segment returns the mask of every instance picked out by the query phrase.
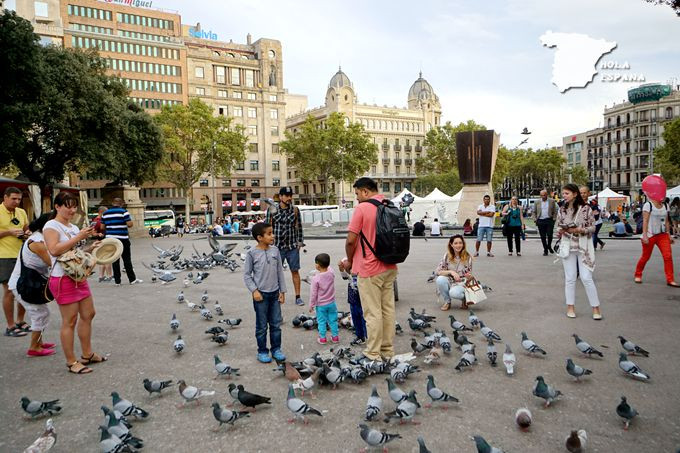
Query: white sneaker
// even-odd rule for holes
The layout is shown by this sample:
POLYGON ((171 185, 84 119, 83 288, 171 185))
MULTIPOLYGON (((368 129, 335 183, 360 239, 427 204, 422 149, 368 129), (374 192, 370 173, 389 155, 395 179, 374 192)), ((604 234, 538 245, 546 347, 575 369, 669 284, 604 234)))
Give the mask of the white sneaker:
POLYGON ((137 279, 135 280, 131 282, 130 281, 130 285, 139 284, 139 283, 143 283, 143 280, 139 279, 137 279))

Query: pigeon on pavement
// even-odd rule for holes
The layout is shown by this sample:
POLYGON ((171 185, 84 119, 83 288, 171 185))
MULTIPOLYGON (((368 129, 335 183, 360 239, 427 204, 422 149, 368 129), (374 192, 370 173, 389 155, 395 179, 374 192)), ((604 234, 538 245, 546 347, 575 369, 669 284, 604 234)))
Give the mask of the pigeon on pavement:
POLYGON ((99 429, 102 431, 99 444, 101 453, 132 453, 137 451, 130 446, 125 444, 124 444, 122 440, 115 435, 108 432, 108 430, 104 427, 100 426, 99 429))
POLYGON ((226 406, 233 406, 236 402, 240 403, 238 397, 238 391, 239 391, 235 383, 230 383, 228 387, 228 392, 232 399, 232 402, 226 406))
POLYGON ((649 358, 649 352, 643 349, 634 343, 625 339, 624 337, 618 335, 618 337, 623 348, 625 350, 629 353, 635 355, 642 355, 649 358))
POLYGON ((411 348, 414 354, 418 354, 431 348, 418 342, 415 337, 412 337, 411 344, 411 348))
POLYGON ((288 393, 286 402, 286 406, 293 415, 293 418, 288 420, 290 424, 294 422, 299 418, 302 418, 304 424, 309 423, 305 415, 311 414, 319 416, 323 414, 318 410, 311 407, 301 399, 297 398, 292 384, 288 384, 288 393))
POLYGON ((254 394, 249 392, 244 389, 243 385, 237 385, 238 392, 237 396, 240 403, 245 406, 253 408, 254 411, 257 405, 266 404, 271 404, 271 398, 254 394))
POLYGON ((587 439, 587 434, 585 430, 582 429, 577 431, 573 429, 570 434, 565 441, 565 446, 568 451, 572 453, 583 453, 585 450, 587 439))
POLYGON ((566 369, 567 373, 576 378, 576 382, 583 376, 592 374, 592 371, 575 364, 570 358, 566 358, 566 369))
POLYGON ((545 406, 546 408, 561 395, 562 395, 561 391, 557 390, 551 386, 545 383, 543 376, 537 376, 536 379, 533 390, 533 395, 541 398, 545 400, 545 406))
POLYGON ((233 411, 226 409, 222 409, 219 404, 219 403, 215 402, 212 404, 214 417, 219 423, 218 429, 225 423, 233 426, 234 422, 240 418, 245 417, 250 417, 250 413, 246 411, 233 411))
POLYGON ((178 303, 181 303, 185 301, 185 296, 183 291, 180 291, 177 296, 177 299, 178 303))
POLYGON ((211 391, 200 389, 196 387, 185 384, 187 383, 183 380, 178 380, 178 388, 180 395, 184 400, 183 406, 187 402, 196 401, 198 405, 200 403, 199 399, 205 396, 211 396, 215 394, 215 391, 211 391))
POLYGON ((302 379, 300 373, 296 368, 292 366, 290 362, 284 362, 284 375, 287 379, 288 381, 292 382, 296 382, 302 379))
POLYGON ((637 365, 633 362, 629 360, 626 353, 621 352, 619 355, 619 368, 624 371, 627 375, 635 378, 641 380, 645 381, 650 379, 650 375, 644 371, 637 365))
POLYGON ((39 437, 28 447, 24 451, 24 453, 45 453, 49 451, 55 444, 57 439, 57 435, 53 424, 53 420, 51 418, 46 421, 46 428, 43 434, 39 437))
MULTIPOLYGON (((360 432, 360 436, 365 443, 371 448, 382 447, 384 452, 386 449, 385 444, 397 439, 403 438, 400 434, 395 433, 395 434, 386 433, 385 431, 379 431, 375 429, 370 428, 364 424, 359 424, 360 432)), ((367 451, 367 449, 363 449, 362 451, 367 451)))
POLYGON ((146 377, 143 381, 143 386, 149 393, 150 396, 154 393, 158 393, 160 395, 162 390, 173 385, 171 380, 159 381, 161 380, 150 380, 146 377))
POLYGON ((395 385, 394 381, 390 378, 386 378, 388 386, 388 393, 391 399, 397 404, 405 400, 409 396, 405 392, 395 385))
POLYGON ((103 412, 105 416, 104 418, 105 424, 108 424, 109 419, 112 417, 124 424, 126 427, 131 428, 132 426, 131 424, 123 414, 118 411, 112 410, 107 407, 102 405, 100 408, 103 412))
POLYGON ((546 351, 542 349, 542 348, 533 341, 528 338, 526 332, 521 332, 522 339, 521 344, 524 349, 531 354, 537 353, 538 352, 542 354, 542 355, 546 355, 546 351))
POLYGON ((172 331, 176 331, 180 326, 180 322, 177 318, 175 313, 173 313, 172 318, 170 322, 170 327, 172 331))
POLYGON ((379 414, 382 410, 383 405, 382 400, 378 393, 377 388, 375 384, 372 385, 371 393, 368 399, 365 414, 365 421, 373 421, 379 414))
POLYGON ((506 368, 507 375, 514 375, 514 368, 516 361, 515 355, 512 351, 509 344, 506 344, 505 351, 503 355, 503 362, 506 368))
POLYGON ((120 421, 112 417, 109 417, 106 426, 101 426, 104 428, 111 434, 117 436, 124 444, 129 445, 136 449, 140 449, 144 447, 142 439, 133 436, 128 427, 120 421))
POLYGON ((404 401, 400 402, 395 410, 391 412, 386 412, 384 420, 387 424, 391 418, 400 418, 400 424, 410 420, 413 424, 419 424, 413 420, 417 410, 420 406, 416 399, 416 394, 415 390, 412 390, 404 401))
POLYGON ((474 330, 470 328, 461 322, 456 320, 454 316, 455 315, 449 315, 450 320, 450 324, 453 330, 456 331, 461 331, 461 332, 474 330))
POLYGON ((242 319, 240 318, 236 318, 232 319, 228 318, 226 319, 222 319, 217 322, 219 323, 223 323, 230 327, 234 327, 240 325, 242 321, 242 319))
POLYGON ((173 345, 174 350, 178 353, 181 353, 185 348, 185 342, 180 335, 174 342, 173 345))
POLYGON ((519 408, 515 414, 515 421, 518 426, 522 431, 527 432, 532 423, 532 415, 528 408, 519 408))
POLYGON ((633 407, 629 405, 625 396, 622 396, 619 404, 616 409, 616 414, 624 420, 624 430, 628 430, 630 423, 634 417, 638 415, 638 412, 633 407))
POLYGON ((417 437, 417 441, 419 445, 419 453, 433 453, 426 447, 425 442, 422 436, 417 437))
MULTIPOLYGON (((436 387, 433 376, 428 374, 427 379, 427 394, 432 399, 432 403, 439 402, 447 402, 451 401, 456 402, 460 402, 457 398, 450 395, 444 392, 440 389, 436 387)), ((433 404, 426 404, 426 407, 431 407, 433 404)), ((442 406, 443 409, 447 406, 442 406)))
POLYGON ((590 357, 594 354, 600 357, 604 357, 602 353, 594 348, 589 344, 580 338, 577 334, 573 334, 575 341, 577 347, 581 353, 586 354, 590 357))
POLYGON ((469 315, 468 319, 472 328, 479 327, 479 323, 480 321, 479 319, 471 309, 469 311, 469 315))
POLYGON ((219 303, 220 302, 216 300, 214 305, 215 313, 219 316, 223 316, 224 314, 222 307, 219 303))
POLYGON ((478 361, 475 355, 474 345, 470 351, 464 352, 461 358, 458 363, 455 367, 456 370, 461 371, 466 367, 470 367, 478 361))
POLYGON ((318 381, 322 368, 317 368, 314 372, 305 379, 301 379, 297 382, 293 384, 294 388, 301 390, 302 397, 307 390, 310 393, 313 399, 316 398, 313 393, 313 389, 318 381))
POLYGON ((127 417, 132 416, 136 418, 146 418, 150 415, 148 412, 138 407, 129 401, 120 397, 119 393, 114 391, 110 394, 112 398, 113 405, 113 409, 119 412, 127 417))
POLYGON ((503 451, 495 447, 490 446, 486 440, 480 435, 474 435, 473 439, 476 445, 478 453, 503 453, 503 451))
POLYGON ((494 341, 490 339, 488 339, 487 350, 487 358, 488 358, 491 365, 495 367, 497 364, 497 352, 494 341))
POLYGON ((218 375, 229 376, 233 375, 240 376, 238 368, 233 368, 226 363, 221 361, 217 355, 214 355, 214 367, 218 374, 218 375))
POLYGON ((479 323, 481 330, 482 335, 488 339, 491 339, 495 341, 502 341, 501 337, 495 332, 490 328, 485 326, 485 325, 480 319, 479 323))
POLYGON ((26 397, 21 397, 21 403, 22 409, 29 415, 33 418, 46 414, 53 415, 60 412, 62 409, 58 399, 50 401, 44 402, 32 400, 26 397))

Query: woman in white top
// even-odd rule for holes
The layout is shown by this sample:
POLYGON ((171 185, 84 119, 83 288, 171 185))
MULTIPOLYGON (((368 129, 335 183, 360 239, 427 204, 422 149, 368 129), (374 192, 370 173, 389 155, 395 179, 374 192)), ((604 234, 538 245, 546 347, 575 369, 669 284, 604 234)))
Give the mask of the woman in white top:
POLYGON ((641 239, 642 245, 642 254, 637 264, 634 279, 635 283, 642 284, 642 276, 644 268, 652 253, 655 245, 660 249, 664 262, 664 269, 667 286, 680 287, 674 280, 674 271, 671 245, 675 241, 670 235, 671 227, 666 204, 661 201, 650 200, 644 203, 642 208, 643 222, 643 230, 641 239))
POLYGON ((31 340, 27 355, 31 357, 49 356, 55 353, 55 343, 43 343, 43 333, 49 324, 50 312, 47 304, 35 304, 24 301, 17 290, 17 284, 21 274, 22 262, 25 267, 36 271, 46 278, 49 274, 49 268, 51 264, 51 259, 45 246, 42 231, 51 214, 47 213, 34 220, 28 227, 32 233, 22 247, 20 254, 20 259, 17 259, 15 267, 8 283, 8 287, 13 293, 15 298, 25 309, 31 320, 31 340))
MULTIPOLYGON (((93 300, 87 281, 76 282, 65 273, 57 258, 63 254, 81 245, 81 242, 96 234, 94 227, 87 227, 82 230, 70 223, 77 211, 79 200, 72 194, 68 192, 60 192, 54 199, 55 212, 52 220, 48 221, 43 229, 46 246, 52 258, 52 268, 49 284, 50 289, 60 309, 62 320, 60 336, 69 371, 78 374, 89 373, 93 370, 85 365, 102 362, 107 358, 93 352, 91 344, 91 325, 95 312, 93 300), (77 360, 74 351, 74 333, 76 327, 82 350, 81 361, 77 360)), ((95 242, 90 249, 99 243, 95 242)))

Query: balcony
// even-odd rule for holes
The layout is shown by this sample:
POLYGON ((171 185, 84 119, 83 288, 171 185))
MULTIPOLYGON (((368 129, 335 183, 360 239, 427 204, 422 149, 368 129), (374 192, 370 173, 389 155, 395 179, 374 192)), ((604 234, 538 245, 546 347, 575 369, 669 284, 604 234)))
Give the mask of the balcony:
POLYGON ((612 140, 610 139, 608 139, 604 141, 605 146, 606 145, 610 145, 612 142, 612 140))
POLYGON ((639 135, 639 137, 648 137, 651 135, 647 132, 641 132, 639 135))
POLYGON ((633 137, 629 134, 625 136, 624 139, 626 141, 630 141, 632 138, 633 137))
POLYGON ((415 146, 415 151, 417 152, 421 152, 422 150, 422 146, 418 145, 415 146))
POLYGON ((389 151, 390 147, 389 148, 389 144, 384 144, 383 143, 382 148, 385 151, 389 151))
POLYGON ((394 148, 395 151, 400 151, 402 147, 400 146, 402 145, 396 144, 395 144, 393 148, 394 148))
POLYGON ((631 152, 631 150, 629 149, 625 149, 621 151, 624 153, 622 154, 630 154, 631 152))
POLYGON ((401 165, 402 161, 402 159, 400 158, 395 158, 394 160, 394 164, 397 165, 401 165))
POLYGON ((382 161, 383 165, 389 165, 390 161, 390 158, 383 158, 382 161))
POLYGON ((636 166, 636 168, 641 169, 645 169, 649 167, 649 163, 647 162, 643 162, 645 163, 638 163, 636 166))
POLYGON ((623 165, 625 166, 621 166, 621 168, 623 171, 627 171, 631 170, 631 166, 629 165, 623 165))
POLYGON ((644 118, 640 118, 636 121, 639 123, 645 122, 649 122, 650 120, 649 118, 645 117, 644 118))
POLYGON ((413 159, 408 158, 404 160, 405 165, 410 166, 413 164, 413 159))
POLYGON ((405 145, 404 147, 404 151, 409 152, 412 150, 412 146, 410 145, 405 145))
POLYGON ((621 142, 621 140, 622 140, 620 136, 617 137, 613 140, 617 143, 621 142))

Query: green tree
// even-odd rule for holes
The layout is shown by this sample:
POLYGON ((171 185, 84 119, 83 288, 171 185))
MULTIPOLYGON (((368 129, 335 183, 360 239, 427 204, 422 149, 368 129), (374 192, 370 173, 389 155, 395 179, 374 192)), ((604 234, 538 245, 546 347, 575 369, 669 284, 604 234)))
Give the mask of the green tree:
POLYGON ((556 148, 541 149, 536 151, 530 149, 518 149, 510 151, 507 156, 507 175, 503 183, 510 192, 523 198, 528 197, 544 188, 551 190, 557 190, 564 180, 564 168, 565 160, 560 151, 556 148))
POLYGON ((680 183, 680 116, 669 123, 665 124, 663 133, 664 145, 657 148, 654 152, 654 171, 662 174, 667 183, 674 185, 680 183))
POLYGON ((138 183, 154 178, 156 163, 161 156, 160 133, 148 115, 128 100, 126 87, 106 74, 103 62, 94 51, 86 52, 49 46, 40 46, 29 22, 6 10, 0 17, 0 65, 4 68, 0 73, 0 139, 4 145, 0 149, 0 161, 13 163, 24 176, 40 185, 43 190, 47 185, 62 180, 68 171, 93 172, 104 179, 138 183))
POLYGON ((566 170, 564 174, 565 175, 563 183, 571 182, 580 186, 587 186, 589 181, 589 177, 587 169, 583 166, 579 164, 572 167, 566 170))
POLYGON ((414 187, 416 195, 421 196, 425 196, 437 187, 443 192, 450 195, 456 194, 462 187, 459 177, 458 172, 454 170, 451 170, 446 173, 432 173, 420 176, 416 179, 414 187))
POLYGON ((232 117, 214 116, 212 108, 196 97, 186 105, 164 106, 159 114, 154 118, 164 135, 164 153, 159 171, 162 178, 173 183, 177 187, 185 191, 186 211, 186 218, 189 218, 193 186, 203 174, 210 172, 224 176, 228 176, 235 164, 244 160, 247 138, 243 133, 244 127, 233 124, 232 117))
MULTIPOLYGON (((371 137, 360 123, 352 123, 341 113, 333 112, 324 120, 323 125, 311 116, 306 119, 297 132, 285 131, 286 139, 279 143, 280 149, 287 155, 289 167, 294 167, 303 180, 317 180, 326 182, 331 180, 342 181, 352 181, 365 172, 373 165, 377 163, 377 153, 378 149, 371 137)), ((329 190, 326 190, 326 204, 329 200, 329 190)))

